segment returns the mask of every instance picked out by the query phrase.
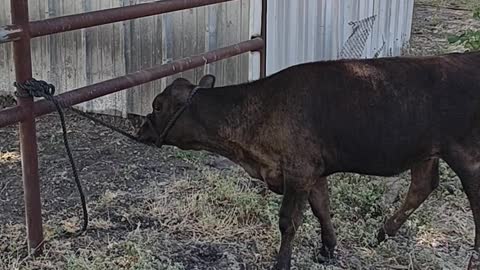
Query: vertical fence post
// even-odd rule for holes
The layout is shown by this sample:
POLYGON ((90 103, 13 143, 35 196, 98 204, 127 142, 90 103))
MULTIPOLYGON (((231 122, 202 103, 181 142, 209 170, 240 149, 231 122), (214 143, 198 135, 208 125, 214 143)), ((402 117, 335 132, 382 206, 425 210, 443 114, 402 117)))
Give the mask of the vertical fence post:
MULTIPOLYGON (((19 129, 24 193, 25 211, 29 254, 36 255, 42 253, 43 235, 41 211, 40 186, 38 168, 37 145, 35 119, 33 111, 33 97, 23 97, 18 99, 18 104, 24 112, 25 118, 20 124, 19 129)), ((21 39, 13 43, 15 72, 17 82, 23 82, 32 78, 31 49, 29 27, 28 0, 11 0, 12 23, 19 26, 23 29, 21 39)))
POLYGON ((267 4, 268 0, 262 0, 262 4, 261 33, 261 38, 262 38, 264 42, 264 46, 260 52, 260 78, 264 78, 266 75, 266 67, 267 47, 267 22, 268 24, 267 16, 268 8, 267 4))

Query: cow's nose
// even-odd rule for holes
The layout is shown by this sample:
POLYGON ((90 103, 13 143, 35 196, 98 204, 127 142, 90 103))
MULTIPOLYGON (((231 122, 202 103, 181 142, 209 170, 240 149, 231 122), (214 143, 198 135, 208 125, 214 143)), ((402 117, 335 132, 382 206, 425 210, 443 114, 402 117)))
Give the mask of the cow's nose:
POLYGON ((148 138, 147 134, 146 134, 144 126, 141 127, 137 130, 136 135, 137 139, 142 142, 146 141, 148 138))
POLYGON ((146 116, 134 114, 128 113, 127 115, 127 119, 129 120, 131 124, 135 129, 137 131, 145 122, 146 116))
POLYGON ((153 129, 152 131, 148 123, 144 123, 139 129, 136 135, 138 141, 145 144, 151 144, 155 143, 156 139, 153 129))

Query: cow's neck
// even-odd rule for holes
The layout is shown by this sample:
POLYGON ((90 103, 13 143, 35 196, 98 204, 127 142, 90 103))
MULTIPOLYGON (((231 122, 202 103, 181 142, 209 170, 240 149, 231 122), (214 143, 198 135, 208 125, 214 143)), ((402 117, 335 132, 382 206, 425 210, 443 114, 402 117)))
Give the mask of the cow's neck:
MULTIPOLYGON (((253 142, 252 137, 255 133, 256 123, 263 118, 259 115, 261 112, 261 90, 254 87, 249 84, 239 85, 209 89, 202 89, 198 91, 190 106, 184 113, 178 126, 183 129, 183 135, 170 143, 183 149, 204 150, 217 153, 226 157, 234 161, 248 162, 249 159, 256 159, 250 150, 254 146, 249 143, 253 142)), ((174 133, 179 134, 178 130, 174 133)))

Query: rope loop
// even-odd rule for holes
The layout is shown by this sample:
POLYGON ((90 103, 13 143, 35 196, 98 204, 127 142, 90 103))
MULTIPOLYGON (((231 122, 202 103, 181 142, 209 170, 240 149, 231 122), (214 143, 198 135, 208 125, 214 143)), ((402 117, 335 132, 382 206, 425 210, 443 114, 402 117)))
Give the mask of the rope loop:
POLYGON ((23 83, 14 82, 14 86, 18 89, 22 90, 26 93, 22 93, 19 91, 15 91, 15 96, 22 98, 29 97, 42 97, 48 100, 52 101, 55 93, 55 89, 54 85, 53 85, 41 80, 37 80, 32 78, 23 83))
POLYGON ((63 136, 64 143, 67 155, 69 159, 77 189, 81 200, 81 204, 83 213, 83 224, 82 229, 75 234, 79 235, 87 230, 88 224, 88 214, 85 196, 79 178, 77 170, 68 140, 67 131, 64 114, 61 106, 58 101, 54 96, 55 92, 55 87, 53 85, 41 80, 37 80, 32 78, 23 83, 14 82, 14 86, 18 89, 14 95, 20 98, 33 97, 45 98, 44 99, 52 102, 55 106, 60 118, 62 128, 63 136), (22 90, 24 91, 17 91, 22 90))

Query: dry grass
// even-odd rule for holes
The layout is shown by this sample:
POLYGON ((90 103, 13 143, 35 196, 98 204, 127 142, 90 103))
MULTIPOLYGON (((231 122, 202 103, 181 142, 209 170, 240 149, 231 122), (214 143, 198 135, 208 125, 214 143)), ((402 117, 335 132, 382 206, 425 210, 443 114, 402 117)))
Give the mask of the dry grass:
MULTIPOLYGON (((281 197, 269 193, 265 196, 240 169, 235 167, 226 172, 212 168, 202 167, 193 173, 174 177, 171 182, 153 183, 134 195, 126 192, 106 190, 100 198, 89 205, 92 214, 91 231, 85 236, 73 239, 63 239, 58 237, 59 232, 73 230, 78 221, 72 218, 64 221, 50 220, 46 227, 47 242, 44 256, 33 260, 25 257, 23 224, 8 224, 1 226, 0 260, 7 269, 191 269, 196 264, 202 269, 243 269, 242 265, 255 266, 261 269, 268 269, 278 246, 277 213, 281 197), (120 229, 119 224, 129 224, 128 229, 120 229)), ((295 269, 460 269, 466 262, 473 235, 473 223, 466 199, 455 176, 442 164, 442 184, 401 229, 399 236, 377 246, 375 236, 385 217, 390 215, 399 205, 405 195, 409 176, 405 175, 387 179, 349 174, 338 174, 330 179, 333 218, 339 241, 337 262, 333 265, 320 265, 315 262, 315 253, 320 246, 318 223, 309 210, 298 236, 294 256, 295 269)), ((200 166, 197 156, 190 154, 186 161, 200 166)))
POLYGON ((455 52, 462 52, 466 49, 462 46, 448 44, 447 38, 452 35, 458 35, 469 29, 480 29, 480 21, 473 18, 473 11, 480 7, 480 1, 474 0, 417 0, 414 12, 414 17, 412 33, 412 38, 410 42, 411 46, 405 53, 408 55, 434 55, 455 52))
POLYGON ((476 0, 416 0, 415 2, 418 4, 426 4, 435 7, 440 7, 438 8, 446 7, 457 8, 474 10, 473 9, 480 7, 480 2, 476 0))

